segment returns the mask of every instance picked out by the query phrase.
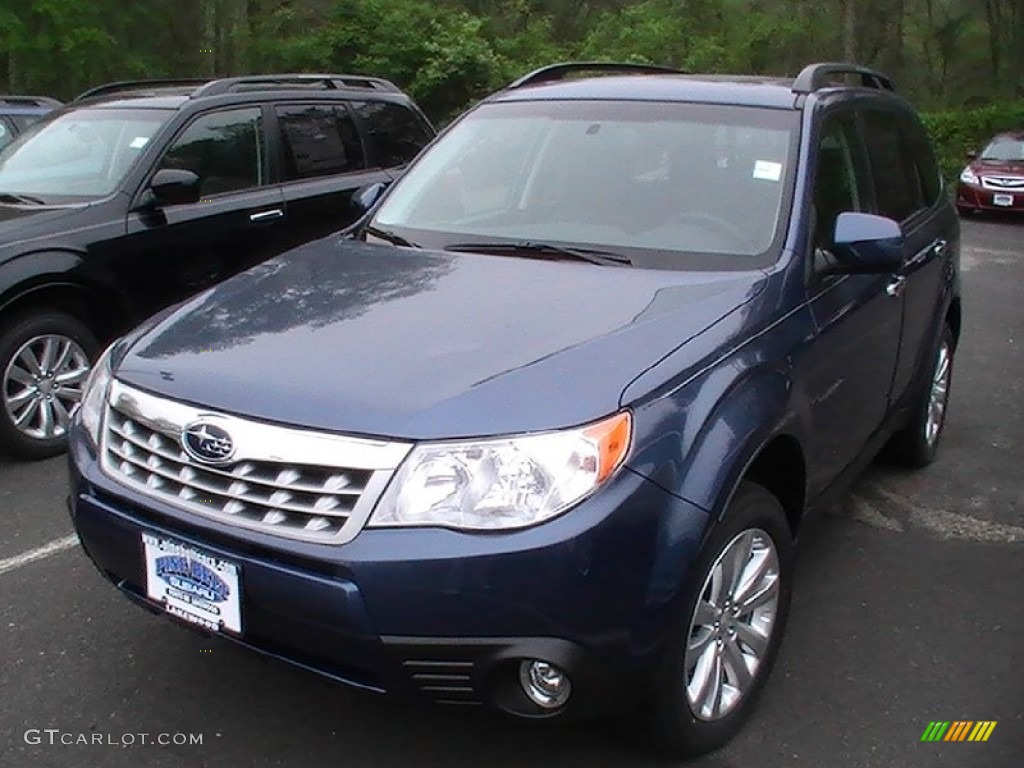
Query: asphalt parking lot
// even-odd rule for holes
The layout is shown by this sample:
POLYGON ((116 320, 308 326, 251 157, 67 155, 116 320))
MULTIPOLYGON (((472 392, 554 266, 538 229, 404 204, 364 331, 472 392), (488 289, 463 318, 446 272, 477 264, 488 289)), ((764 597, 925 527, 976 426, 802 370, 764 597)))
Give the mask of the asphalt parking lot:
MULTIPOLYGON (((1024 760, 1024 383, 1024 222, 987 219, 964 222, 964 323, 944 444, 936 465, 914 475, 874 466, 844 500, 806 526, 792 614, 783 652, 757 714, 739 738, 724 750, 690 764, 703 768, 918 768, 1020 768, 1024 760), (922 731, 933 720, 998 721, 986 743, 921 743, 922 731)), ((537 727, 469 712, 409 707, 354 692, 185 630, 133 607, 99 577, 69 537, 63 458, 35 464, 0 463, 0 766, 11 768, 263 766, 376 768, 491 766, 663 766, 615 728, 600 724, 537 727), (142 744, 143 732, 148 742, 163 734, 201 735, 202 744, 142 744)))

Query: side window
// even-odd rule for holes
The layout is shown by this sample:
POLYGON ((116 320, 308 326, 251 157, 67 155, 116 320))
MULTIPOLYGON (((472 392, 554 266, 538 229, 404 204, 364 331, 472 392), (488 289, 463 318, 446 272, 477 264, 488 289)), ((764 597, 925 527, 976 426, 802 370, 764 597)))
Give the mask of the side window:
POLYGON ((365 167, 363 148, 353 120, 343 105, 298 105, 277 107, 276 111, 280 125, 285 157, 285 179, 290 181, 361 170, 365 167))
POLYGON ((405 106, 389 102, 373 101, 369 102, 356 102, 352 105, 364 125, 374 145, 378 164, 383 167, 393 167, 403 165, 411 161, 431 139, 431 133, 421 118, 412 110, 405 106))
POLYGON ((923 201, 926 207, 931 207, 939 200, 943 191, 942 177, 931 144, 925 131, 919 120, 910 113, 903 116, 902 125, 907 144, 916 169, 923 196, 923 201))
POLYGON ((260 108, 244 108, 206 114, 196 118, 175 141, 162 160, 159 167, 189 170, 197 174, 201 181, 201 195, 206 196, 258 187, 265 184, 265 145, 262 116, 260 108))
POLYGON ((829 249, 834 235, 835 223, 840 213, 851 211, 863 211, 866 206, 866 175, 862 160, 863 155, 853 115, 848 114, 830 117, 825 124, 817 152, 816 175, 814 191, 814 201, 815 227, 814 244, 816 248, 829 249))
POLYGON ((35 123, 41 120, 44 115, 12 115, 10 118, 18 129, 22 132, 35 123))
POLYGON ((865 137, 869 150, 875 185, 878 213, 901 222, 906 220, 926 206, 918 170, 903 134, 899 113, 887 111, 866 111, 864 115, 865 137))
POLYGON ((13 141, 13 131, 4 118, 0 117, 0 149, 1 149, 13 141))

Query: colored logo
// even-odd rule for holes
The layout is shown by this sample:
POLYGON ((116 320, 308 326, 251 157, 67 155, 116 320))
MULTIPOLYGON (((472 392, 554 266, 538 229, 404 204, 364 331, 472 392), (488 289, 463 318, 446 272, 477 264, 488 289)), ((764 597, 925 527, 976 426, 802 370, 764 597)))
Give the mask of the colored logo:
POLYGON ((235 445, 229 433, 215 424, 198 420, 186 426, 182 431, 181 442, 186 453, 199 462, 211 464, 225 463, 230 460, 235 450, 235 445))
POLYGON ((921 737, 922 742, 952 741, 959 742, 968 741, 977 742, 988 741, 998 721, 934 721, 929 723, 921 737))
POLYGON ((212 602, 222 602, 226 600, 230 591, 228 585, 211 569, 202 563, 183 556, 169 555, 156 558, 155 564, 157 576, 171 587, 212 602))

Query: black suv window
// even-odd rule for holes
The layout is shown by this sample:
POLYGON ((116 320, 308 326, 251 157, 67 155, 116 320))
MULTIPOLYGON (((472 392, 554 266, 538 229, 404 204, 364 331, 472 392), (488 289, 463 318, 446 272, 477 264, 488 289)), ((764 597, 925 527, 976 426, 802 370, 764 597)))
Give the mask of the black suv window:
POLYGON ((173 144, 162 160, 160 167, 190 170, 201 178, 201 195, 206 196, 257 187, 265 184, 265 145, 261 111, 258 107, 221 111, 202 115, 192 122, 173 144))
POLYGON ((818 149, 814 201, 815 227, 815 246, 827 249, 831 246, 836 220, 840 213, 848 211, 861 211, 865 209, 866 172, 862 162, 863 154, 853 114, 831 117, 825 125, 818 149))
POLYGON ((276 107, 285 154, 285 180, 294 180, 361 170, 365 167, 363 148, 353 120, 346 108, 341 105, 291 105, 276 107))
POLYGON ((920 178, 909 144, 905 139, 899 113, 890 111, 871 110, 864 113, 865 135, 870 154, 879 213, 898 221, 905 221, 926 206, 920 178))
POLYGON ((411 161, 431 139, 431 133, 420 117, 411 109, 398 103, 376 102, 354 102, 353 106, 358 116, 363 122, 375 148, 377 164, 382 167, 391 167, 403 165, 411 161))

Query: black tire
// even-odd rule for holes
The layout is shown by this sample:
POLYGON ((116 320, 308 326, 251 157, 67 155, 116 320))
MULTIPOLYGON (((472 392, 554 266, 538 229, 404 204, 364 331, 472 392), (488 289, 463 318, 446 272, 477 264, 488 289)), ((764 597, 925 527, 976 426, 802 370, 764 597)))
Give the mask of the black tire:
MULTIPOLYGON (((7 396, 17 391, 18 383, 8 376, 14 358, 27 342, 39 337, 50 336, 65 338, 73 342, 85 355, 89 363, 95 361, 100 346, 94 335, 84 323, 72 316, 55 310, 42 309, 0 320, 0 402, 0 451, 16 458, 35 460, 62 453, 66 446, 66 434, 60 434, 50 438, 31 436, 18 427, 7 405, 7 396)), ((68 401, 65 394, 57 396, 63 406, 68 401)))
POLYGON ((955 351, 955 339, 948 325, 944 327, 940 343, 932 357, 931 369, 918 394, 911 419, 907 426, 892 436, 881 453, 885 460, 910 468, 921 468, 933 462, 944 430, 948 411, 948 400, 951 386, 955 351), (928 427, 933 383, 943 359, 943 349, 947 357, 947 375, 941 415, 937 431, 932 435, 928 427))
POLYGON ((738 732, 752 711, 774 663, 782 640, 790 603, 794 550, 791 531, 785 513, 777 499, 763 487, 744 481, 703 548, 694 569, 682 606, 683 618, 667 655, 659 686, 643 717, 647 732, 658 751, 672 758, 692 757, 721 747, 738 732), (747 689, 730 709, 715 719, 699 717, 691 706, 687 692, 686 645, 699 635, 692 634, 696 608, 718 559, 738 536, 747 531, 757 531, 770 537, 777 557, 777 601, 766 646, 747 689))

